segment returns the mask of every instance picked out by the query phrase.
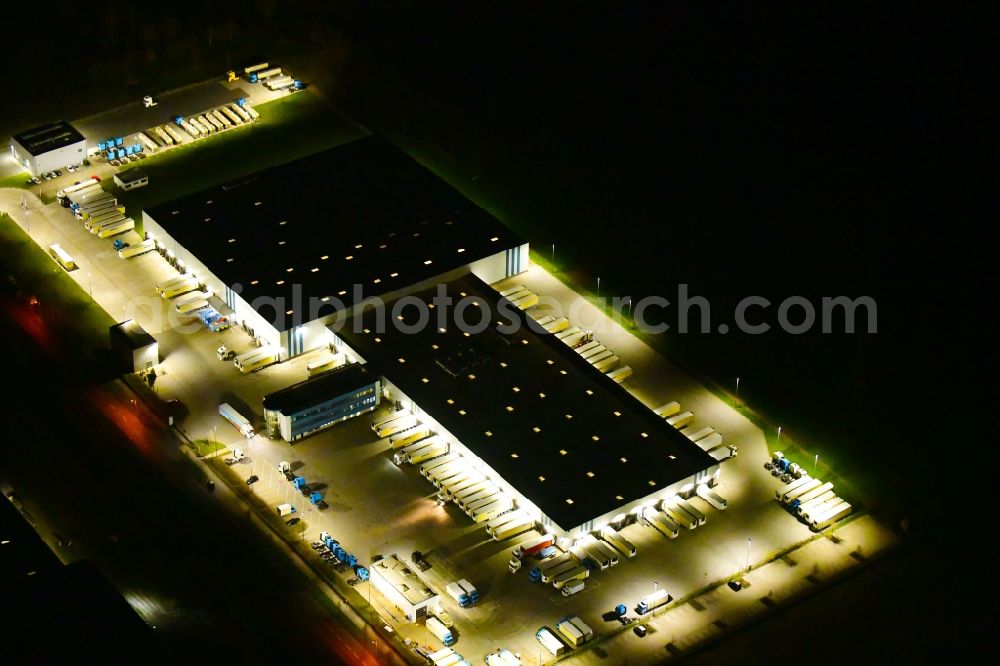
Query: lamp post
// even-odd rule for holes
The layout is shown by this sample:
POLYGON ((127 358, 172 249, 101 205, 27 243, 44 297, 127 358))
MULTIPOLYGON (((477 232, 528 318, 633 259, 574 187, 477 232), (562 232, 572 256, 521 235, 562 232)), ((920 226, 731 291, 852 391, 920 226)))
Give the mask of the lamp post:
POLYGON ((551 260, 553 264, 554 262, 555 244, 553 243, 551 246, 551 260))
POLYGON ((818 452, 815 456, 814 461, 814 477, 815 475, 816 469, 818 462, 818 452))
POLYGON ((597 278, 597 295, 599 295, 600 291, 600 283, 601 279, 599 275, 597 278))
POLYGON ((655 593, 658 589, 658 581, 655 581, 653 582, 654 588, 653 592, 655 593))
POLYGON ((740 378, 741 377, 737 377, 736 380, 736 396, 738 399, 739 394, 740 378))
POLYGON ((782 427, 778 426, 777 430, 777 434, 776 443, 780 443, 780 436, 782 431, 782 427))
POLYGON ((87 275, 88 279, 88 292, 91 299, 92 300, 93 300, 92 291, 92 283, 91 274, 89 271, 87 275))
POLYGON ((631 297, 629 296, 630 297, 626 297, 626 302, 628 310, 628 316, 631 320, 631 297))
POLYGON ((747 549, 746 564, 745 569, 748 573, 749 569, 750 550, 751 544, 751 538, 748 538, 747 543, 747 549))

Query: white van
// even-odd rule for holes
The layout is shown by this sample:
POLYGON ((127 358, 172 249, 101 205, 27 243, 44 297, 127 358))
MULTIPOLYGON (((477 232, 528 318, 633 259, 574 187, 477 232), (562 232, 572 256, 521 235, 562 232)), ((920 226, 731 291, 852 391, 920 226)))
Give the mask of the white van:
POLYGON ((295 513, 296 509, 290 504, 286 503, 277 506, 277 512, 279 516, 283 516, 295 513))
POLYGON ((585 586, 585 582, 582 580, 577 580, 564 586, 561 591, 563 596, 570 596, 575 594, 583 590, 585 586))

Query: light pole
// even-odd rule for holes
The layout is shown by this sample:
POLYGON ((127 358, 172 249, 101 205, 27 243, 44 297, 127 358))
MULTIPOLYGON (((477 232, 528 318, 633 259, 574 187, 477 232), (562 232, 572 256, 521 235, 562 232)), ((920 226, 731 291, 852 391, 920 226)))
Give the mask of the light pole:
POLYGON ((815 456, 814 461, 814 475, 815 477, 816 467, 818 463, 818 452, 815 456))
POLYGON ((554 262, 555 244, 553 243, 551 246, 551 260, 553 264, 554 262))
POLYGON ((628 317, 631 318, 631 297, 629 296, 630 297, 626 297, 626 302, 628 310, 628 317))
POLYGON ((736 396, 738 399, 739 394, 740 378, 741 377, 737 377, 736 380, 736 396))
POLYGON ((91 299, 92 300, 93 300, 92 291, 92 285, 91 274, 89 271, 87 275, 88 279, 88 292, 91 299))
POLYGON ((780 425, 777 429, 777 433, 776 444, 780 443, 780 436, 782 431, 782 427, 780 425))
POLYGON ((597 294, 599 297, 600 289, 600 283, 601 279, 599 275, 597 278, 597 294))
POLYGON ((654 581, 653 586, 654 584, 654 588, 653 592, 655 593, 658 589, 658 581, 654 581))
POLYGON ((748 538, 747 543, 747 548, 746 565, 745 569, 748 573, 749 569, 750 550, 751 544, 751 538, 748 538))

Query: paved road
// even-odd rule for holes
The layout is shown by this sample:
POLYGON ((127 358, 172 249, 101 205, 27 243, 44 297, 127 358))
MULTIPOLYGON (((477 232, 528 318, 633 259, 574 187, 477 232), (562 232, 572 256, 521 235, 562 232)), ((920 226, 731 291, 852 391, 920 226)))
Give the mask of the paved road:
POLYGON ((77 382, 66 370, 69 351, 47 324, 45 310, 33 310, 7 297, 0 317, 5 339, 22 351, 8 364, 9 377, 20 377, 21 390, 7 402, 8 413, 17 416, 0 451, 0 468, 39 520, 53 520, 50 531, 73 537, 71 559, 83 556, 95 561, 146 621, 157 628, 171 654, 182 658, 209 657, 261 664, 276 658, 300 657, 350 664, 379 664, 363 642, 336 620, 321 587, 301 573, 281 546, 250 522, 245 508, 220 487, 211 495, 198 479, 204 475, 155 424, 155 419, 118 384, 95 386, 77 382))

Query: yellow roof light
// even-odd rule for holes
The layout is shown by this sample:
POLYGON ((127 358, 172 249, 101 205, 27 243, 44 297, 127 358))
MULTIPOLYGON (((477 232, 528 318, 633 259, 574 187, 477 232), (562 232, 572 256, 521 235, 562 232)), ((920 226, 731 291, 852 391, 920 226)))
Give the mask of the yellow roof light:
POLYGON ((328 255, 324 255, 319 258, 322 260, 328 260, 329 258, 329 256, 328 255))
POLYGON ((279 280, 275 282, 278 285, 282 285, 286 282, 283 280, 279 280))
POLYGON ((338 290, 338 295, 346 295, 347 293, 347 291, 345 290, 340 290, 339 292, 338 290))
POLYGON ((640 435, 644 438, 648 438, 648 434, 645 432, 641 432, 640 435))
POLYGON ((476 379, 476 375, 472 374, 469 374, 468 377, 470 380, 474 380, 476 379))
POLYGON ((647 483, 651 486, 655 486, 656 484, 656 482, 652 480, 651 480, 647 483))
POLYGON ((288 241, 282 240, 281 240, 277 242, 279 246, 283 246, 288 241))
POLYGON ((463 253, 465 250, 464 248, 460 248, 456 251, 459 253, 463 253))
POLYGON ((514 385, 513 390, 516 393, 520 391, 519 387, 515 386, 514 385))
POLYGON ((377 278, 373 280, 374 285, 375 284, 379 284, 381 282, 381 278, 377 278))
POLYGON ((590 471, 589 471, 586 473, 589 478, 591 478, 595 477, 595 476, 594 472, 590 471))
POLYGON ((400 357, 397 359, 400 364, 406 363, 405 358, 401 357, 400 357))
POLYGON ((322 297, 321 300, 323 302, 328 302, 330 299, 329 295, 324 297, 322 297))
POLYGON ((508 367, 506 362, 500 362, 500 366, 503 368, 504 368, 508 367))
POLYGON ((230 243, 234 243, 236 242, 236 238, 231 238, 227 240, 230 243))
POLYGON ((597 435, 593 435, 592 438, 593 442, 594 440, 595 442, 600 440, 600 437, 597 435))
POLYGON ((571 505, 575 502, 572 499, 568 498, 566 499, 566 503, 571 505))
POLYGON ((671 454, 667 457, 672 460, 676 459, 676 456, 672 454, 671 454))
POLYGON ((314 273, 319 271, 319 268, 317 267, 315 267, 311 269, 311 273, 312 271, 314 273))
POLYGON ((429 265, 433 263, 432 260, 428 259, 428 260, 423 261, 424 265, 429 265))
POLYGON ((290 267, 286 269, 286 273, 287 271, 289 273, 294 271, 294 268, 292 267, 290 267))
POLYGON ((513 412, 514 410, 513 406, 508 405, 507 407, 506 405, 506 410, 509 412, 513 412))
POLYGON ((620 412, 616 410, 612 413, 617 417, 619 417, 622 415, 621 412, 620 412))
POLYGON ((432 344, 432 349, 437 350, 439 349, 439 346, 436 344, 432 344))
POLYGON ((439 334, 440 333, 445 333, 446 331, 446 329, 442 327, 438 329, 439 334))
POLYGON ((540 398, 543 399, 547 396, 544 393, 540 392, 539 395, 540 398))
POLYGON ((589 389, 586 390, 587 395, 593 395, 593 391, 589 389))
POLYGON ((421 378, 421 381, 426 384, 427 383, 429 383, 429 379, 425 377, 421 378))
POLYGON ((448 400, 447 398, 447 402, 449 405, 453 405, 454 404, 454 400, 449 398, 448 400))
POLYGON ((364 246, 361 244, 357 244, 356 246, 355 244, 355 249, 360 249, 364 246))
POLYGON ((283 220, 279 222, 279 226, 283 226, 287 224, 287 220, 283 220))
POLYGON ((619 495, 616 495, 616 500, 622 501, 624 500, 623 496, 619 495))
POLYGON ((565 414, 565 418, 568 419, 568 420, 573 418, 573 416, 574 415, 566 413, 568 414, 565 414))
POLYGON ((371 333, 370 329, 366 328, 364 328, 362 333, 369 334, 371 333))
POLYGON ((499 240, 498 237, 493 237, 489 240, 492 242, 495 242, 499 240))
POLYGON ((374 340, 376 343, 380 343, 381 342, 381 338, 379 337, 375 337, 374 340))
POLYGON ((620 460, 623 463, 627 463, 627 458, 623 457, 621 457, 620 460))
POLYGON ((464 409, 460 409, 459 412, 460 415, 466 415, 466 411, 464 409))
POLYGON ((565 375, 567 374, 567 371, 565 370, 560 370, 560 374, 565 375))
POLYGON ((564 449, 560 449, 559 453, 561 454, 559 455, 567 455, 568 452, 564 449))
POLYGON ((398 277, 398 273, 394 272, 392 273, 390 273, 390 277, 393 278, 398 277))
POLYGON ((488 430, 483 433, 488 437, 492 437, 493 433, 490 431, 488 430))
POLYGON ((511 458, 516 459, 519 457, 517 453, 512 453, 511 456, 511 458))
POLYGON ((544 476, 540 476, 538 477, 539 481, 543 482, 545 481, 545 477, 544 476))
POLYGON ((285 314, 288 315, 289 315, 293 314, 293 310, 289 309, 290 310, 286 310, 285 314))
POLYGON ((347 255, 349 256, 345 256, 345 260, 347 260, 349 261, 353 259, 354 258, 353 255, 347 255))
POLYGON ((547 359, 546 363, 550 365, 553 365, 554 363, 554 361, 550 359, 547 359))
POLYGON ((259 283, 259 280, 253 280, 249 283, 252 285, 255 285, 259 283))
POLYGON ((536 433, 542 432, 540 431, 542 430, 538 427, 537 426, 533 427, 533 431, 536 433))

